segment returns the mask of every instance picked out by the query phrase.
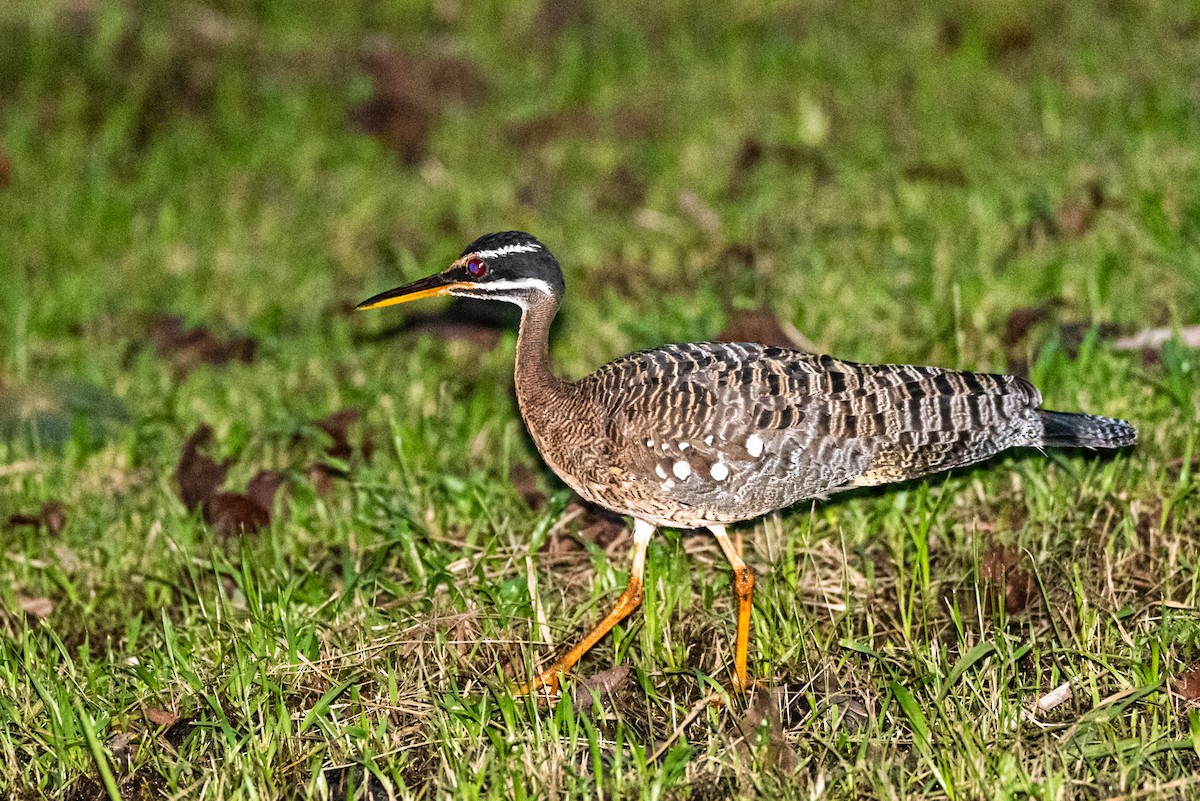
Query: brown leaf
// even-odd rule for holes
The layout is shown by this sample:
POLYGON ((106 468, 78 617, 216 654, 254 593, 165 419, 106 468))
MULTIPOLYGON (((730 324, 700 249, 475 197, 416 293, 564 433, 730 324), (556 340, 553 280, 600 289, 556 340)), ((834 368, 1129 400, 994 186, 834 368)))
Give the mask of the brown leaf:
POLYGON ((66 521, 65 514, 62 503, 55 501, 49 501, 42 504, 39 515, 41 521, 46 527, 49 532, 56 535, 61 533, 65 527, 66 521))
POLYGON ((566 30, 589 23, 593 17, 591 4, 582 0, 545 0, 541 5, 535 23, 535 30, 540 44, 557 38, 566 30))
POLYGON ((1009 313, 1006 319, 1003 343, 1007 348, 1013 348, 1025 341, 1033 327, 1049 319, 1054 303, 1047 302, 1032 306, 1014 308, 1009 313))
POLYGON ((217 338, 205 325, 189 329, 184 327, 182 318, 170 315, 161 315, 155 318, 150 334, 157 355, 171 360, 174 367, 181 374, 185 374, 201 364, 222 365, 235 361, 250 363, 254 360, 258 343, 253 337, 235 336, 224 339, 217 338))
POLYGON ((349 439, 349 429, 361 416, 360 410, 351 408, 337 411, 317 422, 316 426, 328 436, 332 441, 326 449, 326 454, 333 458, 345 461, 350 459, 353 454, 349 439))
MULTIPOLYGON (((623 518, 613 512, 590 504, 584 504, 579 535, 582 539, 590 541, 605 549, 629 533, 623 518)), ((571 509, 569 506, 565 513, 570 513, 571 509)))
MULTIPOLYGON (((1084 341, 1092 331, 1095 324, 1087 322, 1075 322, 1060 324, 1059 335, 1063 350, 1071 358, 1078 357, 1084 341)), ((1101 339, 1110 339, 1121 333, 1121 328, 1118 324, 1106 323, 1100 323, 1097 328, 1097 336, 1101 339)))
POLYGON ((1176 694, 1187 701, 1193 701, 1200 700, 1200 668, 1193 668, 1179 675, 1174 681, 1172 685, 1176 694))
POLYGON ((196 726, 196 718, 188 716, 179 718, 160 734, 160 740, 165 742, 173 748, 177 749, 181 747, 187 735, 196 726))
POLYGON ((285 481, 285 477, 282 473, 275 471, 260 471, 250 481, 247 487, 246 496, 261 508, 269 513, 273 508, 276 494, 285 481))
POLYGON ((42 597, 28 597, 19 595, 17 598, 23 612, 27 615, 37 620, 43 620, 51 615, 54 609, 54 605, 50 598, 42 597))
POLYGON ((821 150, 812 146, 791 144, 767 144, 756 138, 751 137, 744 140, 735 156, 732 170, 727 183, 729 191, 735 195, 745 189, 745 182, 757 166, 764 162, 777 161, 790 171, 811 170, 818 184, 826 183, 833 178, 834 172, 831 162, 821 150))
POLYGON ((478 103, 486 94, 486 81, 473 62, 454 56, 425 58, 400 50, 386 40, 377 40, 369 44, 364 59, 364 68, 372 82, 372 97, 351 111, 351 120, 358 128, 383 140, 397 155, 403 164, 413 166, 425 161, 429 137, 438 115, 448 101, 478 103))
POLYGON ((1033 577, 1031 573, 1018 567, 1023 554, 1019 549, 1013 548, 993 547, 980 558, 979 577, 987 585, 995 589, 1003 588, 1003 600, 1005 613, 1011 615, 1023 611, 1034 588, 1033 577))
POLYGON ((1034 44, 1034 31, 1028 22, 1023 20, 1016 20, 1005 25, 997 30, 987 37, 986 47, 989 55, 993 60, 1003 58, 1025 52, 1034 44))
POLYGON ((123 773, 128 770, 132 763, 138 747, 138 742, 136 734, 131 732, 117 732, 106 740, 105 745, 118 769, 123 773))
POLYGON ((179 720, 179 716, 173 712, 153 707, 150 707, 145 709, 143 714, 147 721, 154 725, 168 727, 172 726, 179 720))
POLYGON ((240 493, 220 492, 208 497, 202 507, 203 520, 219 534, 226 536, 234 536, 238 534, 253 534, 270 524, 270 513, 248 496, 240 493))
POLYGON ((0 189, 6 188, 11 184, 12 176, 12 162, 6 151, 0 146, 0 189))
POLYGON ((29 526, 34 527, 45 526, 48 532, 53 535, 59 534, 65 526, 66 519, 62 504, 56 501, 51 501, 43 503, 37 515, 17 514, 10 515, 7 520, 7 527, 29 526))
POLYGON ((814 353, 815 347, 802 334, 789 324, 784 324, 770 311, 763 309, 748 311, 733 311, 728 316, 724 330, 717 335, 717 340, 723 342, 746 342, 790 349, 799 349, 814 353))
POLYGON ((597 122, 593 114, 585 109, 575 108, 558 110, 540 117, 515 124, 509 129, 508 138, 513 145, 522 149, 534 149, 566 138, 581 138, 589 135, 597 128, 597 122))
POLYGON ((538 511, 545 507, 547 499, 545 495, 540 489, 537 483, 537 474, 526 463, 517 461, 510 466, 509 476, 510 480, 531 510, 538 511))
POLYGON ((907 166, 904 170, 904 176, 911 181, 958 187, 966 186, 968 182, 966 174, 960 166, 952 164, 944 164, 922 161, 907 166))
POLYGON ((212 439, 212 429, 207 425, 201 425, 187 440, 176 469, 176 481, 180 497, 186 508, 193 511, 200 507, 223 483, 232 460, 227 460, 219 464, 200 452, 212 439))
POLYGON ((309 481, 313 484, 315 492, 319 496, 325 495, 334 488, 334 482, 339 476, 332 471, 328 466, 319 464, 311 466, 306 474, 309 481))
POLYGON ((619 165, 601 186, 597 196, 598 204, 605 210, 623 212, 635 208, 643 203, 649 190, 644 176, 636 172, 627 163, 619 165))
POLYGON ((631 672, 631 668, 626 665, 617 665, 576 681, 573 688, 573 704, 576 715, 591 707, 594 698, 598 697, 602 704, 608 700, 626 683, 631 672))
POLYGON ((409 57, 388 47, 372 49, 364 58, 364 67, 372 81, 373 93, 371 99, 351 110, 351 120, 359 129, 384 141, 406 166, 417 165, 425 159, 428 140, 437 106, 427 82, 421 72, 421 66, 409 57))
POLYGON ((469 105, 476 105, 486 98, 488 87, 487 83, 481 72, 474 62, 462 57, 449 55, 435 58, 429 64, 429 81, 435 89, 437 98, 442 101, 449 99, 469 105))
POLYGON ((939 25, 938 42, 940 49, 944 52, 950 52, 958 49, 962 41, 962 29, 961 24, 956 20, 945 16, 941 21, 939 25))
POLYGON ((1107 199, 1103 185, 1097 181, 1091 181, 1086 186, 1084 196, 1069 201, 1062 206, 1055 215, 1055 227, 1059 234, 1070 239, 1078 239, 1091 230, 1098 211, 1106 205, 1107 199))
POLYGON ((790 773, 800 765, 799 757, 788 742, 780 719, 778 689, 758 687, 751 690, 750 702, 743 717, 734 721, 741 738, 735 749, 742 753, 744 761, 748 762, 755 744, 761 744, 763 750, 764 768, 790 773))

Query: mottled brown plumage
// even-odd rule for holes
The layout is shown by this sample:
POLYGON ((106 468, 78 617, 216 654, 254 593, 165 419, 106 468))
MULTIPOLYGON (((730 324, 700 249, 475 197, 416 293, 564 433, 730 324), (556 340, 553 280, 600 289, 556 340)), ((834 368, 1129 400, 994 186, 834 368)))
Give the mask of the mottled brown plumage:
POLYGON ((696 343, 665 346, 625 356, 576 381, 563 381, 553 373, 548 352, 548 332, 564 292, 561 272, 552 255, 529 234, 511 232, 480 237, 445 273, 374 297, 360 307, 371 308, 435 294, 451 294, 516 302, 523 310, 516 355, 516 390, 521 412, 540 453, 556 474, 583 498, 635 519, 635 549, 630 584, 612 613, 578 645, 525 688, 556 687, 558 673, 567 671, 589 647, 639 603, 646 544, 655 527, 710 528, 733 565, 740 603, 735 682, 744 685, 752 577, 726 535, 724 526, 841 490, 910 479, 981 461, 1009 448, 1021 446, 1118 447, 1134 443, 1137 433, 1129 423, 1109 418, 1041 410, 1039 390, 1018 377, 915 366, 858 364, 791 350, 744 343, 696 343))

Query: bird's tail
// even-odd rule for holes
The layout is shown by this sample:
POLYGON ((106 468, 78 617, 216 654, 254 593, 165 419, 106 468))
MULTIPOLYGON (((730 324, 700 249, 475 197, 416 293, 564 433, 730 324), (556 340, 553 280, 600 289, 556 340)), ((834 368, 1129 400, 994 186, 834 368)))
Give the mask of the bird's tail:
POLYGON ((1137 439, 1137 430, 1133 425, 1123 420, 1085 414, 1038 410, 1044 430, 1040 445, 1062 447, 1115 448, 1133 445, 1137 439))

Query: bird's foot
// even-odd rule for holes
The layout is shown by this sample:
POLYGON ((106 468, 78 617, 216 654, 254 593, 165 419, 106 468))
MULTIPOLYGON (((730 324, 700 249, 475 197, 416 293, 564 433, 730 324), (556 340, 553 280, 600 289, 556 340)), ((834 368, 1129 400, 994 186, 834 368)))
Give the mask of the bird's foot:
POLYGON ((560 684, 561 670, 555 665, 553 670, 544 671, 532 680, 518 686, 514 691, 514 695, 518 697, 531 695, 543 700, 549 700, 556 699, 560 694, 560 684))

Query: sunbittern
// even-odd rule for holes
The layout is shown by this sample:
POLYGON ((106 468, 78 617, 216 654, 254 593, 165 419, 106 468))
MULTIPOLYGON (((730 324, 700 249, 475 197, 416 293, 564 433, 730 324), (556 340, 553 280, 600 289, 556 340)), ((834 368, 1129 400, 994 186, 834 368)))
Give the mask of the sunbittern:
POLYGON ((515 359, 515 387, 521 413, 541 455, 558 476, 585 500, 634 518, 634 544, 629 582, 613 610, 583 639, 522 689, 556 691, 560 676, 641 602, 647 544, 658 526, 710 529, 731 565, 738 607, 734 678, 737 689, 746 685, 749 629, 754 577, 726 532, 726 525, 841 490, 905 480, 984 460, 1005 449, 1018 446, 1119 447, 1135 443, 1136 428, 1118 419, 1042 410, 1040 391, 1019 377, 917 366, 856 364, 827 356, 747 343, 701 343, 669 345, 624 356, 577 381, 561 381, 551 368, 547 336, 566 289, 558 261, 536 238, 520 231, 480 236, 444 272, 374 296, 357 307, 365 310, 442 294, 513 303, 522 309, 515 359))

